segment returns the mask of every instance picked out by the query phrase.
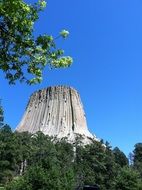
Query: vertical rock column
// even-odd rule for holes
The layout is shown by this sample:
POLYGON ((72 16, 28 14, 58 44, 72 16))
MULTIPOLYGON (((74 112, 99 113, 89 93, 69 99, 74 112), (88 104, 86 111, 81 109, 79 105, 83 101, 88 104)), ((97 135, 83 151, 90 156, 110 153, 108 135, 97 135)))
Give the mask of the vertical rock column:
POLYGON ((50 87, 46 89, 40 90, 32 94, 32 96, 31 96, 23 117, 16 130, 20 132, 27 131, 33 134, 37 132, 37 131, 41 131, 45 134, 47 134, 50 136, 57 136, 57 138, 67 137, 70 140, 74 140, 76 134, 78 134, 93 138, 93 135, 88 131, 86 121, 84 110, 78 92, 74 89, 70 87, 62 86, 57 86, 53 87, 50 87))

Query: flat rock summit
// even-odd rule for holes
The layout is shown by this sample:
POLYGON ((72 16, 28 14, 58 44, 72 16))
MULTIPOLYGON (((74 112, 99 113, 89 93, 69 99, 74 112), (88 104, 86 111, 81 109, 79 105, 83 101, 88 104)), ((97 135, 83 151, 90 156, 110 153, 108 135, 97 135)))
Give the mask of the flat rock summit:
POLYGON ((50 136, 56 137, 59 139, 66 137, 69 142, 74 142, 77 135, 81 135, 85 144, 88 144, 92 138, 93 139, 98 140, 95 136, 90 133, 87 127, 86 119, 85 114, 81 100, 79 95, 77 91, 74 89, 70 87, 64 86, 53 86, 36 92, 31 95, 30 99, 22 119, 17 128, 16 131, 21 132, 27 131, 33 134, 37 132, 38 131, 40 131, 50 136))

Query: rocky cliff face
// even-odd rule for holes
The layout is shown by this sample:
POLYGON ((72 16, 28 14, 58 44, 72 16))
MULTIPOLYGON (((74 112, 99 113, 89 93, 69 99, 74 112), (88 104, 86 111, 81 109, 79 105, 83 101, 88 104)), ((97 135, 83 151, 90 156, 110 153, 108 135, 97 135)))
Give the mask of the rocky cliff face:
POLYGON ((69 141, 74 142, 75 139, 77 134, 82 135, 83 139, 84 139, 84 143, 89 143, 89 138, 93 138, 97 140, 95 136, 90 133, 87 128, 86 119, 82 103, 81 102, 80 97, 76 90, 70 87, 62 86, 57 86, 53 87, 50 87, 46 89, 40 90, 32 94, 23 117, 19 125, 16 130, 20 132, 27 131, 33 134, 37 132, 37 131, 41 131, 45 134, 47 134, 50 136, 55 136, 60 139, 66 136, 69 141))

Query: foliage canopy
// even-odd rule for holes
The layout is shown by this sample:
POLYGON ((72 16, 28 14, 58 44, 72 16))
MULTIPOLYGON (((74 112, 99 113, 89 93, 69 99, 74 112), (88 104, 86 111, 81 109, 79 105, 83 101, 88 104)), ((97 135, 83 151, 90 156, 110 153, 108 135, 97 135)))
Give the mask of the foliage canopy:
POLYGON ((81 146, 78 138, 74 145, 67 143, 65 139, 58 141, 40 132, 34 135, 32 135, 26 132, 20 133, 12 132, 8 126, 4 126, 4 127, 0 129, 0 154, 1 158, 0 163, 0 184, 4 185, 7 190, 39 190, 53 189, 58 190, 63 189, 72 190, 78 188, 79 186, 81 190, 84 185, 93 185, 97 184, 101 190, 111 189, 112 190, 124 189, 129 190, 133 189, 142 190, 142 180, 138 168, 137 170, 131 166, 125 164, 120 164, 124 162, 117 162, 116 157, 116 151, 118 160, 123 155, 121 151, 117 148, 113 151, 108 143, 105 148, 101 142, 92 141, 92 144, 84 146, 81 146))
MULTIPOLYGON (((26 3, 22 0, 1 0, 0 3, 0 68, 5 74, 5 76, 8 80, 10 84, 14 84, 16 80, 27 82, 29 84, 38 83, 42 81, 42 73, 45 67, 48 65, 52 68, 68 67, 72 62, 72 58, 68 56, 63 56, 64 52, 62 49, 58 49, 55 42, 56 38, 51 35, 40 35, 37 37, 34 36, 34 23, 38 20, 39 16, 39 12, 45 8, 46 4, 45 0, 40 0, 36 3, 32 5, 26 3)), ((69 34, 69 32, 63 29, 58 35, 65 39, 69 34)))

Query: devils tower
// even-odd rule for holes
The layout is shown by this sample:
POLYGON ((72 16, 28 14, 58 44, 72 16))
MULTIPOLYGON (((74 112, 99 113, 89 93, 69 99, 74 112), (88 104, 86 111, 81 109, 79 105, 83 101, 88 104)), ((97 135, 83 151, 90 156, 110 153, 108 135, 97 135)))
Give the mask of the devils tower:
POLYGON ((53 87, 49 87, 45 89, 37 91, 31 95, 29 102, 26 109, 23 117, 16 130, 19 132, 27 131, 33 134, 37 132, 38 131, 40 131, 47 135, 56 137, 60 139, 64 137, 66 137, 70 142, 74 142, 75 139, 77 135, 81 135, 83 138, 85 143, 88 143, 90 138, 96 139, 97 141, 96 137, 89 132, 87 126, 85 114, 81 100, 79 95, 77 91, 74 89, 70 87, 64 86, 55 86, 53 87))

